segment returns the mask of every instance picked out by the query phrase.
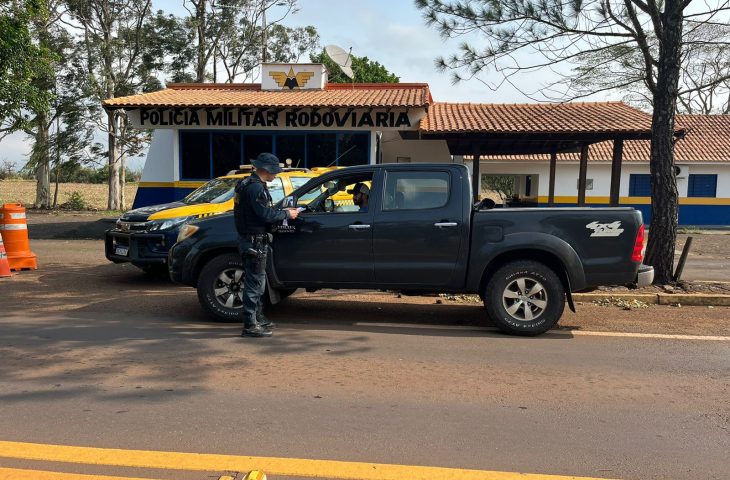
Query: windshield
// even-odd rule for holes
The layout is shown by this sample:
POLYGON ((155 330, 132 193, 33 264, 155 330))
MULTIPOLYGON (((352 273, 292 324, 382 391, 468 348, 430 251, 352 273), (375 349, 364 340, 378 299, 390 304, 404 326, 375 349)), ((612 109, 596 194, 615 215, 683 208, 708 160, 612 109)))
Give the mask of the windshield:
MULTIPOLYGON (((293 189, 295 190, 307 183, 313 177, 292 177, 290 180, 292 184, 293 189)), ((299 200, 304 203, 307 203, 317 197, 322 190, 316 190, 308 193, 301 197, 299 200)))
POLYGON ((240 178, 220 178, 212 180, 190 193, 182 202, 189 204, 211 203, 216 204, 225 202, 233 198, 235 187, 240 178))
POLYGON ((295 190, 307 183, 313 177, 290 177, 290 181, 294 190, 295 190))

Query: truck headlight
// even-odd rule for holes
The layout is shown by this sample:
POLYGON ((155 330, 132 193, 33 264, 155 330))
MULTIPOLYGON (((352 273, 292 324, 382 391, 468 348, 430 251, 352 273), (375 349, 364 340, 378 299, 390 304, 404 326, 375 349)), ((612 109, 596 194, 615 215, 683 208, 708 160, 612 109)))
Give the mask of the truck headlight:
POLYGON ((174 228, 179 226, 183 224, 194 217, 187 216, 161 220, 155 220, 150 222, 149 231, 153 231, 166 230, 174 228))
POLYGON ((198 226, 188 224, 184 224, 181 228, 177 238, 177 242, 181 242, 191 236, 199 230, 198 226))

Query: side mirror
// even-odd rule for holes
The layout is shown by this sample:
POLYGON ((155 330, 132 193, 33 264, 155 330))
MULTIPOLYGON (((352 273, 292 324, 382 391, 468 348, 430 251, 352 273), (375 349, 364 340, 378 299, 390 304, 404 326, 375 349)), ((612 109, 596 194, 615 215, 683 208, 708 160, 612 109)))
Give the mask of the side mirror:
POLYGON ((283 208, 294 208, 297 206, 298 200, 296 196, 292 195, 290 195, 285 198, 282 205, 283 208))
POLYGON ((328 198, 324 200, 324 208, 326 212, 333 212, 335 208, 335 205, 333 199, 329 198, 328 198))

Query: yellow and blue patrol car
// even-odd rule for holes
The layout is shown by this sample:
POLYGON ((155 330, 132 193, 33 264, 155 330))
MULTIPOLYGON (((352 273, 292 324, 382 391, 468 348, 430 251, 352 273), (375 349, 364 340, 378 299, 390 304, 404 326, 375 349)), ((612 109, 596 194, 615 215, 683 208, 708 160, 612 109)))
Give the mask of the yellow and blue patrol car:
MULTIPOLYGON (((125 212, 116 222, 115 228, 108 230, 105 237, 105 254, 107 259, 115 263, 123 263, 128 262, 149 272, 166 269, 167 253, 176 240, 180 227, 189 220, 220 214, 233 209, 234 190, 237 182, 251 174, 252 170, 250 166, 243 166, 238 170, 231 172, 227 175, 213 179, 201 186, 179 201, 142 207, 125 212)), ((313 178, 333 168, 317 168, 313 169, 285 168, 283 172, 268 185, 274 204, 313 178)))

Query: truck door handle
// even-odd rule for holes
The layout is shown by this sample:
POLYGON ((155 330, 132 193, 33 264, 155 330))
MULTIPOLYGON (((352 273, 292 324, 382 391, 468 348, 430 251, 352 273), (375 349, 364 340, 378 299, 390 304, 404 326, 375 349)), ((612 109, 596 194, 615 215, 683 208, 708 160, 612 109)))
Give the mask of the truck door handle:
POLYGON ((348 226, 349 229, 354 230, 363 230, 370 229, 371 227, 371 225, 365 224, 352 224, 348 226))
POLYGON ((459 226, 457 222, 438 222, 434 224, 435 227, 440 228, 447 228, 459 226))

